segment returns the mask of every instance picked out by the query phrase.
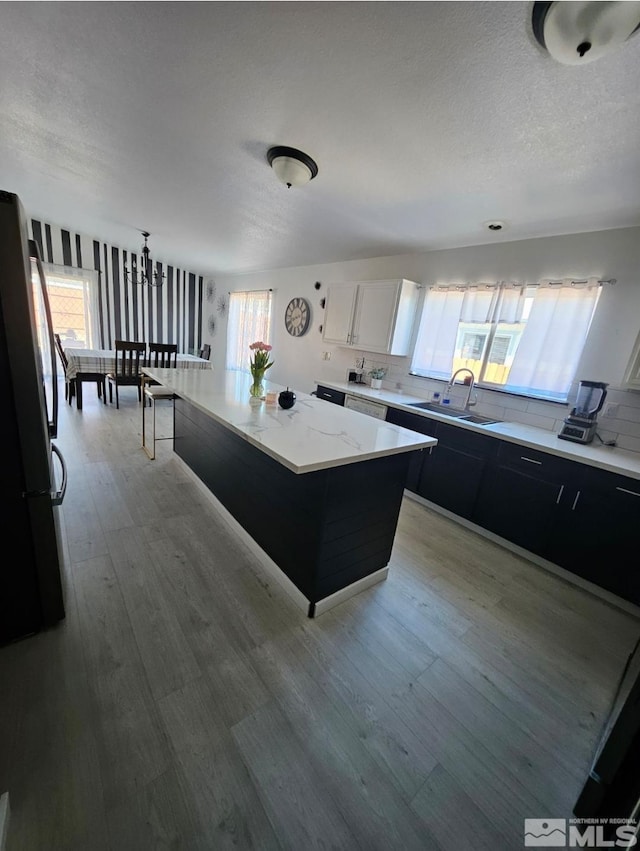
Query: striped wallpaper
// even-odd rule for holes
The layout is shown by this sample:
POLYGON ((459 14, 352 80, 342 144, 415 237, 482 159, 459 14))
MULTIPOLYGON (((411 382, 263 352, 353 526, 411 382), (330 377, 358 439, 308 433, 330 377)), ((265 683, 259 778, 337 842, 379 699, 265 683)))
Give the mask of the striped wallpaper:
POLYGON ((126 251, 82 234, 78 234, 32 218, 29 223, 31 237, 38 243, 43 261, 59 265, 98 271, 99 348, 111 349, 116 339, 140 340, 147 342, 176 342, 180 353, 197 353, 202 343, 202 327, 203 277, 193 272, 174 266, 153 261, 153 270, 166 275, 162 287, 141 286, 127 282, 124 271, 126 265, 129 269, 142 258, 136 253, 126 251))

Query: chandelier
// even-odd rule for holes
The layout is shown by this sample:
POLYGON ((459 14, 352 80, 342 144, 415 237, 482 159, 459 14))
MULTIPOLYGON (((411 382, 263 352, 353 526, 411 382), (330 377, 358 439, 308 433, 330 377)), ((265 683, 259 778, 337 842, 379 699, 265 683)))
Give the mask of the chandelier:
POLYGON ((150 232, 142 232, 144 239, 144 244, 141 249, 141 269, 138 270, 136 257, 132 254, 132 269, 131 273, 126 265, 124 269, 127 282, 136 285, 158 287, 164 283, 165 273, 159 275, 157 271, 152 271, 152 261, 150 255, 150 250, 147 243, 150 232))

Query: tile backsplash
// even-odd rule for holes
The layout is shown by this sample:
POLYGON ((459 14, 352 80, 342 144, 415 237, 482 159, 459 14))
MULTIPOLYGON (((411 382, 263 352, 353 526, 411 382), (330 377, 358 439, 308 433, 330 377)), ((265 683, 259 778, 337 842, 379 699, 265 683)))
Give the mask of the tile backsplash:
MULTIPOLYGON (((337 381, 346 381, 348 371, 365 359, 364 370, 366 384, 370 381, 367 371, 378 366, 386 368, 388 372, 383 380, 383 388, 388 391, 395 391, 430 400, 433 391, 443 392, 444 382, 409 375, 410 358, 381 355, 336 347, 332 353, 331 361, 323 364, 322 374, 337 381)), ((537 400, 489 390, 476 389, 473 395, 478 398, 474 410, 478 413, 504 420, 533 426, 559 433, 564 419, 570 412, 571 406, 537 400)), ((640 453, 640 392, 609 387, 603 412, 599 415, 597 433, 604 442, 615 441, 618 448, 640 453), (606 416, 604 412, 610 404, 619 405, 615 417, 606 416)), ((467 389, 457 384, 452 393, 452 401, 463 400, 467 389)))

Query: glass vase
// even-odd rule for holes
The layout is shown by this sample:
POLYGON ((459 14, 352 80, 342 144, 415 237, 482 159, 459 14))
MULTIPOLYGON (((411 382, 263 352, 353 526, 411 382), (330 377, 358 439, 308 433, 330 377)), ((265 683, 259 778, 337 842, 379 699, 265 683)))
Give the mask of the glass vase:
POLYGON ((265 392, 264 387, 264 370, 256 369, 252 369, 253 381, 250 388, 250 393, 251 397, 263 397, 265 392))

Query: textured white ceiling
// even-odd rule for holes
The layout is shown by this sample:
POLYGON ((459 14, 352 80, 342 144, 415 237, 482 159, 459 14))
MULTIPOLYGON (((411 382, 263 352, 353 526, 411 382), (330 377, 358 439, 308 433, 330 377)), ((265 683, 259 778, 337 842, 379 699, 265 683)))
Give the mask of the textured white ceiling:
POLYGON ((535 43, 530 26, 532 3, 518 2, 44 2, 1 2, 0 7, 0 187, 20 194, 29 213, 131 249, 139 248, 141 230, 150 230, 152 256, 213 273, 298 265, 629 226, 640 225, 640 35, 609 56, 580 68, 558 65, 535 43), (318 162, 319 175, 303 188, 286 190, 265 161, 268 147, 279 144, 301 148, 318 162), (509 228, 498 235, 485 230, 484 221, 504 219, 509 228))

